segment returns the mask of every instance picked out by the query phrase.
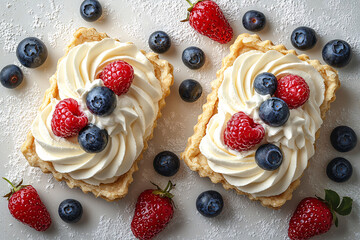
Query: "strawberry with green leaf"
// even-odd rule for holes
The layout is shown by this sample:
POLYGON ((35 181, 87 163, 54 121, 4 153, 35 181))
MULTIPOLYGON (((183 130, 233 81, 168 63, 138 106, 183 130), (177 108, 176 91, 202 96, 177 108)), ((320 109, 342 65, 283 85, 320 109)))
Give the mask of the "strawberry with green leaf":
POLYGON ((186 19, 181 21, 184 22, 189 21, 189 23, 195 30, 201 34, 206 36, 213 40, 218 42, 222 44, 228 43, 232 39, 233 35, 233 30, 218 5, 214 1, 210 0, 197 0, 194 4, 189 0, 185 0, 190 4, 190 8, 188 8, 188 14, 186 19))
POLYGON ((11 192, 4 196, 4 197, 8 199, 8 208, 11 214, 14 218, 38 231, 43 231, 47 230, 50 226, 52 221, 50 215, 45 206, 41 200, 35 188, 30 185, 22 185, 22 180, 19 184, 15 185, 7 179, 3 178, 5 180, 12 186, 11 192))
POLYGON ((174 186, 170 180, 165 189, 161 189, 160 187, 153 183, 151 183, 157 187, 157 189, 149 189, 142 192, 139 196, 136 205, 133 219, 131 223, 131 229, 135 237, 141 240, 149 240, 156 236, 160 232, 164 229, 173 217, 174 211, 174 204, 172 200, 174 196, 170 192, 174 186))
POLYGON ((343 216, 351 214, 353 200, 349 197, 343 197, 342 201, 340 201, 340 196, 335 192, 331 190, 325 190, 325 199, 319 198, 309 197, 302 200, 298 205, 293 215, 290 220, 289 224, 288 235, 291 240, 303 240, 308 239, 316 235, 322 234, 327 232, 331 227, 333 222, 337 228, 338 224, 338 219, 336 213, 343 216))

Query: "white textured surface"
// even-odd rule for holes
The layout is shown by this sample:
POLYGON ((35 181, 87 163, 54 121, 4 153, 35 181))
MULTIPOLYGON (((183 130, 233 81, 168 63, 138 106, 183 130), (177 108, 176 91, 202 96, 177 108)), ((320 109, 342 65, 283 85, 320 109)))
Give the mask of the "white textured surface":
MULTIPOLYGON (((79 8, 81 1, 65 0, 20 1, 12 0, 0 0, 2 9, 0 13, 0 68, 12 63, 19 64, 14 53, 18 42, 29 35, 41 38, 48 47, 49 57, 44 65, 37 69, 24 69, 25 82, 17 90, 0 89, 0 146, 1 164, 0 175, 15 180, 24 179, 26 183, 33 184, 50 211, 53 221, 52 227, 44 233, 39 233, 19 223, 9 215, 6 199, 0 201, 0 213, 1 239, 132 239, 130 224, 136 199, 140 192, 150 186, 150 180, 163 185, 169 180, 156 174, 152 166, 153 157, 162 150, 170 150, 179 154, 185 147, 187 138, 191 135, 206 94, 210 92, 210 84, 221 64, 221 59, 228 54, 228 45, 221 45, 198 34, 186 23, 178 22, 186 16, 187 2, 180 0, 146 1, 140 0, 100 1, 105 9, 104 19, 94 23, 87 23, 80 17, 79 8), (63 183, 56 182, 50 175, 43 174, 37 169, 29 167, 19 150, 40 103, 44 92, 49 87, 48 78, 56 71, 56 61, 63 55, 65 47, 75 29, 82 26, 93 27, 123 41, 133 41, 141 48, 148 50, 147 39, 154 30, 164 30, 172 37, 173 45, 169 52, 161 56, 174 64, 175 84, 155 133, 138 171, 134 176, 136 181, 130 186, 128 197, 112 203, 86 195, 77 189, 70 189, 63 183), (56 212, 59 204, 64 198, 76 198, 84 205, 84 215, 80 222, 73 225, 63 223, 56 212), (201 48, 206 52, 207 62, 203 68, 195 71, 187 69, 181 62, 181 51, 192 44, 201 48), (182 101, 178 94, 178 86, 186 77, 200 81, 205 92, 198 102, 190 104, 182 101)), ((353 48, 354 56, 349 66, 339 70, 342 86, 324 124, 317 146, 317 151, 303 177, 301 186, 295 191, 294 198, 277 211, 264 208, 258 203, 249 201, 246 197, 238 196, 232 191, 227 192, 220 185, 216 185, 192 172, 183 164, 178 174, 172 180, 178 185, 174 192, 177 209, 173 221, 156 239, 286 239, 289 219, 298 202, 304 197, 316 194, 322 196, 324 188, 331 188, 354 199, 353 213, 346 218, 340 217, 340 225, 338 229, 334 227, 327 234, 313 239, 360 239, 359 198, 360 143, 352 152, 342 154, 335 151, 328 140, 331 130, 338 125, 352 126, 359 136, 360 103, 360 69, 359 15, 360 2, 356 0, 343 1, 339 0, 304 1, 290 0, 217 0, 230 22, 236 35, 245 31, 241 23, 242 16, 247 10, 256 9, 265 13, 268 21, 267 27, 258 34, 264 39, 269 39, 278 44, 285 44, 288 48, 292 48, 289 38, 293 29, 302 25, 313 27, 319 36, 319 41, 313 50, 305 52, 313 58, 321 59, 321 48, 327 41, 337 38, 347 40, 353 48), (213 188, 223 195, 225 202, 224 212, 216 219, 207 219, 198 214, 195 207, 195 200, 199 193, 213 188), (324 172, 328 161, 337 156, 345 157, 353 164, 354 174, 348 182, 342 184, 331 182, 324 172)), ((4 181, 0 185, 0 193, 5 194, 9 188, 4 181)))

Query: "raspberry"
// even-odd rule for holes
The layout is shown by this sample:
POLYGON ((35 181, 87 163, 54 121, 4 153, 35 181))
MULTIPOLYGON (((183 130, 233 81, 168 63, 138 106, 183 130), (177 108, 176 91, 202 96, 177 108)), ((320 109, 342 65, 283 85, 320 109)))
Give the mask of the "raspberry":
POLYGON ((86 115, 80 110, 79 105, 77 101, 71 98, 66 99, 62 100, 56 105, 52 118, 51 123, 51 127, 53 132, 56 136, 65 138, 74 136, 78 134, 82 128, 86 126, 88 122, 86 115))
POLYGON ((310 90, 309 87, 306 82, 302 77, 295 75, 289 75, 282 77, 278 82, 277 91, 275 92, 275 96, 281 99, 287 103, 290 109, 294 109, 299 107, 303 105, 308 99, 310 94, 310 90))
POLYGON ((248 116, 243 112, 238 112, 231 117, 227 124, 226 128, 224 132, 224 143, 230 148, 234 150, 241 151, 245 151, 249 150, 257 144, 259 144, 265 135, 265 131, 262 125, 256 123, 248 116))
POLYGON ((119 60, 106 65, 105 67, 99 76, 103 81, 105 86, 111 89, 116 94, 119 96, 127 92, 128 92, 129 89, 132 83, 134 76, 134 71, 132 66, 126 62, 121 60, 119 60))

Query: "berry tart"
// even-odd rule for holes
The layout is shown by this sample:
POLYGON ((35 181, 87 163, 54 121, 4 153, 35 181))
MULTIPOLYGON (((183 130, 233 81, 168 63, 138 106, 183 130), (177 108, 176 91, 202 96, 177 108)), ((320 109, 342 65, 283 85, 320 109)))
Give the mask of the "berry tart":
POLYGON ((107 200, 112 201, 123 197, 127 194, 129 185, 133 180, 132 174, 138 169, 137 163, 141 158, 144 151, 147 147, 147 141, 152 138, 157 119, 161 116, 160 110, 164 107, 166 97, 170 92, 170 87, 173 82, 173 67, 169 62, 159 59, 158 54, 141 51, 132 43, 122 43, 115 39, 110 38, 104 33, 100 33, 92 28, 80 28, 75 32, 73 41, 68 45, 66 53, 58 62, 57 71, 50 79, 50 88, 45 92, 45 96, 25 142, 21 150, 31 166, 38 167, 45 173, 51 173, 59 181, 65 181, 70 188, 79 187, 85 193, 90 192, 107 200))
POLYGON ((246 195, 252 200, 259 200, 263 206, 278 209, 292 197, 292 193, 300 183, 300 179, 308 165, 308 161, 315 153, 315 142, 319 135, 319 131, 331 102, 335 101, 335 93, 340 84, 336 70, 327 65, 322 65, 316 60, 310 60, 307 55, 297 55, 294 50, 288 50, 282 45, 275 46, 271 41, 262 41, 257 35, 241 34, 230 48, 230 54, 223 59, 222 67, 217 73, 217 79, 212 82, 212 91, 207 98, 207 103, 203 105, 203 113, 198 117, 198 122, 194 128, 194 134, 189 138, 186 150, 182 154, 182 158, 191 169, 198 172, 201 177, 209 177, 213 183, 222 183, 225 189, 234 189, 237 193, 246 195))

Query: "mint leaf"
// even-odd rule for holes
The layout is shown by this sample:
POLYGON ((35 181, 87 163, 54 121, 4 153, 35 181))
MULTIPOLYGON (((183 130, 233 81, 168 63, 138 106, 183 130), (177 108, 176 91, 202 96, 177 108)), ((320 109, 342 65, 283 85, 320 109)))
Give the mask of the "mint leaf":
POLYGON ((352 208, 352 204, 353 200, 349 197, 343 197, 343 199, 339 207, 334 210, 339 214, 343 216, 348 215, 351 213, 352 208))
POLYGON ((340 196, 334 191, 327 189, 325 191, 325 201, 329 202, 330 208, 335 209, 337 208, 340 202, 340 196))

